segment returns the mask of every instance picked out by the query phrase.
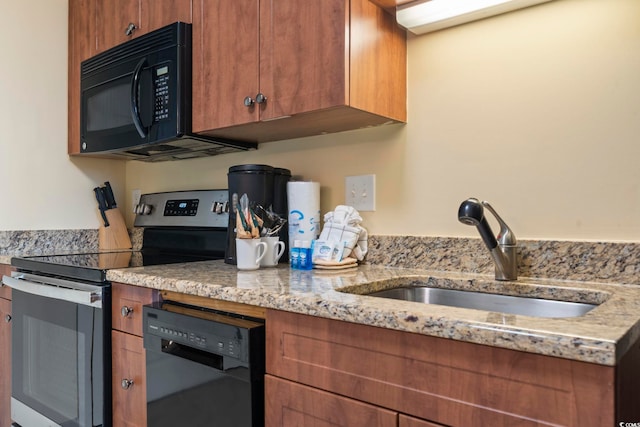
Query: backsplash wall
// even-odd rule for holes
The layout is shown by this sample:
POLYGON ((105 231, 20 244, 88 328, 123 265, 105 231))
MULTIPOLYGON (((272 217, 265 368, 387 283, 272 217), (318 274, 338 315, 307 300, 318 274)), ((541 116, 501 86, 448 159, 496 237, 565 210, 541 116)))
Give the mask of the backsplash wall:
POLYGON ((261 145, 258 151, 161 164, 126 163, 127 195, 135 188, 146 192, 198 188, 226 188, 228 167, 244 163, 264 163, 291 169, 295 176, 321 182, 321 208, 323 213, 344 202, 344 176, 376 173, 376 212, 363 212, 364 224, 372 235, 395 236, 447 236, 477 238, 476 229, 458 223, 456 213, 461 200, 473 196, 490 201, 520 240, 640 242, 640 168, 636 167, 640 152, 637 136, 640 132, 640 52, 640 3, 636 0, 557 0, 541 5, 408 40, 408 123, 261 145))
MULTIPOLYGON (((640 243, 614 243, 520 240, 518 244, 518 277, 522 277, 618 283, 640 285, 640 243)), ((422 268, 430 270, 494 275, 494 265, 490 255, 483 242, 477 238, 451 238, 380 236, 370 236, 368 244, 369 250, 366 259, 367 263, 394 267, 413 268, 422 268)))

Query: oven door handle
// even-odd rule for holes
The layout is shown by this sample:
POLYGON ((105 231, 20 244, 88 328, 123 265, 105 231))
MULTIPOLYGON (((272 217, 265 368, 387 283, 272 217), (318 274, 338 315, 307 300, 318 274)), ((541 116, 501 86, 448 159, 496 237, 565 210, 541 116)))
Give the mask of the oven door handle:
POLYGON ((102 308, 102 290, 100 286, 84 285, 75 282, 59 279, 32 275, 21 273, 13 273, 11 277, 4 275, 2 278, 2 283, 10 288, 35 295, 80 304, 97 308, 102 308))

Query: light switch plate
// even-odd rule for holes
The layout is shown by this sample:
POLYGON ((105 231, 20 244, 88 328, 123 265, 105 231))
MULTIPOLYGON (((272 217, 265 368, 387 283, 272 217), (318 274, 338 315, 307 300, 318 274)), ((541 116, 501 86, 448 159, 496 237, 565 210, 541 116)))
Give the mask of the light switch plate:
POLYGON ((375 211, 375 174, 368 175, 350 176, 345 177, 345 205, 351 206, 359 211, 375 211))

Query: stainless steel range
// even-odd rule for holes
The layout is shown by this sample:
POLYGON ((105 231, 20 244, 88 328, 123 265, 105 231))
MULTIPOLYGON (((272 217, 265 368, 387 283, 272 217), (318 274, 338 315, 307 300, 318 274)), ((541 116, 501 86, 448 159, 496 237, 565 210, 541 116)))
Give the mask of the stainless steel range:
POLYGON ((136 266, 217 259, 224 257, 228 222, 228 190, 198 190, 178 192, 145 194, 136 208, 135 226, 144 227, 142 248, 138 251, 62 254, 39 256, 13 257, 11 264, 18 270, 1 280, 13 289, 12 296, 12 395, 11 406, 13 425, 23 427, 111 427, 111 347, 110 338, 111 289, 105 275, 109 269, 136 266))

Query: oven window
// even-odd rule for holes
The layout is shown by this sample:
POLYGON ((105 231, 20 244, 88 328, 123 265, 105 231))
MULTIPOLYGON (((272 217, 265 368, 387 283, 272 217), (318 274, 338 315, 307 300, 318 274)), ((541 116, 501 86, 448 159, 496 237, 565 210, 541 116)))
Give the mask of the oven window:
POLYGON ((12 398, 19 401, 31 411, 39 414, 64 427, 90 427, 102 424, 103 396, 103 329, 102 310, 82 305, 14 290, 12 304, 13 315, 12 324, 12 398))
POLYGON ((22 373, 22 385, 24 394, 33 398, 48 407, 54 408, 66 419, 78 419, 78 403, 79 389, 78 372, 83 370, 86 363, 86 356, 78 353, 78 349, 84 348, 85 337, 75 329, 72 329, 25 315, 23 351, 25 364, 22 373))

